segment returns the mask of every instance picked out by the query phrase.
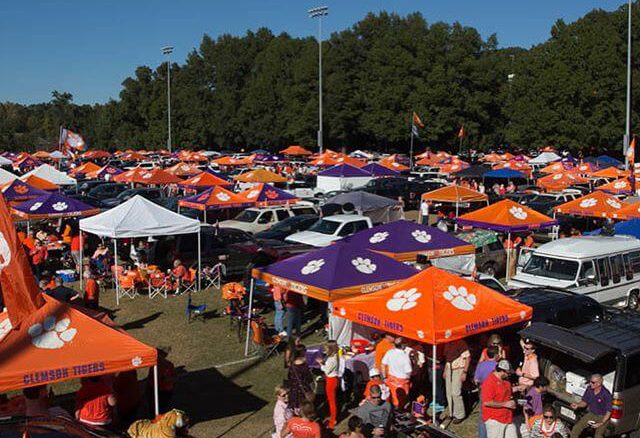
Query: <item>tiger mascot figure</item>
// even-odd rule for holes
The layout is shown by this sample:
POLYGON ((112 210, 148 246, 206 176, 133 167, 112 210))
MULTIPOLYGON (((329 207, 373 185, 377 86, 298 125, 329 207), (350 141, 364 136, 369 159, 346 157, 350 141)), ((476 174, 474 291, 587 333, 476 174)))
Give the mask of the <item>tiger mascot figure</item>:
POLYGON ((138 420, 131 424, 127 431, 128 435, 132 438, 175 438, 182 435, 188 427, 188 418, 185 412, 177 409, 174 409, 157 417, 153 420, 138 420))

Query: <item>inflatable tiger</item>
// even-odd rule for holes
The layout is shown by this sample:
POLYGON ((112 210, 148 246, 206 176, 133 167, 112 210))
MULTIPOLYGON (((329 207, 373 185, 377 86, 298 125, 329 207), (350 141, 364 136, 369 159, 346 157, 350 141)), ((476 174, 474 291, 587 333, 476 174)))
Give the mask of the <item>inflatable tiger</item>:
POLYGON ((177 431, 188 426, 188 419, 185 413, 180 410, 174 409, 158 417, 154 420, 138 420, 131 424, 127 432, 131 438, 174 438, 178 436, 177 431))

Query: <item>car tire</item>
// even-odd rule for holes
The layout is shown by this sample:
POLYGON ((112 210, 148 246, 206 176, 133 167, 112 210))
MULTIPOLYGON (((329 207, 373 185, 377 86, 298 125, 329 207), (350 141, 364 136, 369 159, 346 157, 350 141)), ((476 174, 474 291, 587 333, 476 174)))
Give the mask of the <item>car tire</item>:
POLYGON ((627 309, 635 311, 640 310, 640 295, 638 291, 632 291, 629 295, 629 296, 627 300, 627 309))
POLYGON ((487 263, 481 267, 481 272, 493 277, 496 277, 497 273, 497 266, 493 263, 487 263))

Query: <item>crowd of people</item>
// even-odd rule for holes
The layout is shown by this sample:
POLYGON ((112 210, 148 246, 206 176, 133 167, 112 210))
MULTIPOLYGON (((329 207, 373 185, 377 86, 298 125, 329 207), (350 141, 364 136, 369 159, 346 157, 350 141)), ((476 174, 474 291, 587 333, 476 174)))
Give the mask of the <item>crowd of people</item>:
POLYGON ((487 346, 476 355, 463 338, 437 347, 435 383, 432 379, 432 359, 424 345, 385 333, 368 349, 372 359, 367 381, 359 386, 345 369, 346 352, 339 349, 335 341, 327 341, 320 356, 304 346, 299 337, 293 339, 285 354, 286 377, 282 385, 276 386, 274 415, 275 437, 320 437, 323 430, 332 431, 344 414, 348 415, 348 431, 341 437, 391 437, 398 429, 396 419, 408 414, 427 422, 435 411, 438 421, 457 424, 467 419, 476 394, 478 405, 478 438, 579 438, 585 429, 590 428, 594 437, 599 438, 603 436, 612 411, 612 395, 603 385, 603 377, 596 373, 592 375, 580 402, 570 405, 573 410, 585 409, 585 413, 571 429, 561 420, 547 393, 551 381, 541 373, 536 346, 530 339, 522 339, 516 345, 505 345, 500 335, 492 333, 487 339, 487 346), (320 421, 319 410, 326 407, 326 421, 320 421), (426 403, 431 397, 432 384, 435 384, 435 400, 426 403), (416 412, 415 403, 422 403, 425 409, 416 412))

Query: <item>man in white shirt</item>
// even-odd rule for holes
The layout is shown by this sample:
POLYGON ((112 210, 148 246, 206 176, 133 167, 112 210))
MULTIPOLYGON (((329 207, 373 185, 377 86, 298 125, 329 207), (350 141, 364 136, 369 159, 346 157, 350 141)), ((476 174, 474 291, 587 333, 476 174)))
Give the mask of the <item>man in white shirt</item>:
POLYGON ((386 384, 390 390, 393 404, 396 408, 403 409, 407 402, 407 398, 410 388, 410 379, 412 372, 412 364, 410 356, 405 352, 404 347, 405 347, 403 338, 399 337, 395 341, 395 347, 389 350, 382 359, 382 373, 386 384))

